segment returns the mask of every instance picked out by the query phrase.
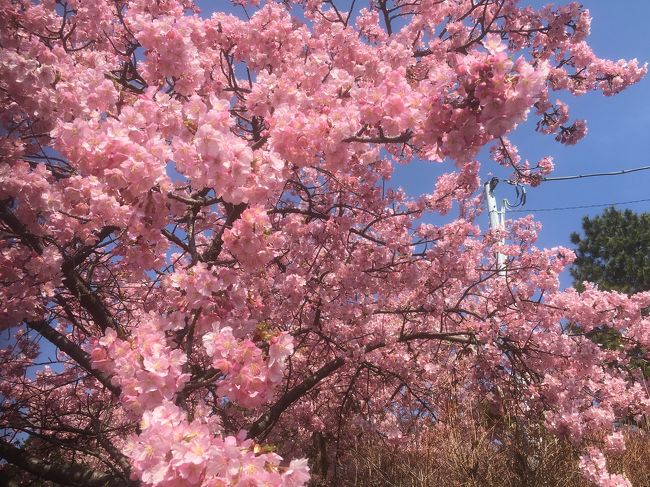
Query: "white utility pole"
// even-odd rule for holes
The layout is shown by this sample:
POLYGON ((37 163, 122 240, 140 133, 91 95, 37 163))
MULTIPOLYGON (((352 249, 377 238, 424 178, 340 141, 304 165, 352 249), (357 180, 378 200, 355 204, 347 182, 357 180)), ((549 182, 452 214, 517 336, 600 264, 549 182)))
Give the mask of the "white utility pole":
MULTIPOLYGON (((489 225, 491 230, 505 230, 505 210, 507 205, 505 200, 501 211, 498 209, 496 199, 494 193, 494 189, 498 181, 495 177, 491 180, 486 182, 484 186, 486 202, 489 218, 489 225)), ((505 277, 506 273, 505 264, 505 255, 498 252, 496 254, 497 268, 499 275, 505 277)), ((505 243, 502 239, 500 243, 505 243)))

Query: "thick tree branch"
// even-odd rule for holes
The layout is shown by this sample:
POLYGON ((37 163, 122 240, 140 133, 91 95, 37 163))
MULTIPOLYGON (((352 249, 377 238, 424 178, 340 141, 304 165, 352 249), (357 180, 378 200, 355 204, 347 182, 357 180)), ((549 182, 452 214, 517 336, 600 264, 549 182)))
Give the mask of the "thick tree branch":
POLYGON ((247 204, 243 203, 235 205, 223 202, 226 213, 226 221, 220 231, 215 234, 210 246, 201 257, 201 260, 205 262, 210 262, 217 259, 223 247, 223 234, 226 228, 231 228, 233 224, 242 214, 247 208, 247 204))
POLYGON ((269 411, 257 419, 248 430, 248 438, 255 438, 263 433, 274 425, 284 411, 296 401, 307 393, 317 384, 341 367, 347 361, 343 356, 332 360, 323 366, 305 380, 288 391, 269 409, 269 411))
POLYGON ((75 268, 81 264, 96 248, 96 246, 109 236, 110 234, 119 230, 119 227, 111 226, 106 226, 99 231, 96 236, 97 240, 97 244, 85 246, 79 250, 73 255, 66 258, 65 262, 69 267, 75 268))
POLYGON ((16 235, 28 246, 38 254, 42 254, 43 248, 39 238, 31 234, 10 209, 11 200, 0 201, 0 220, 16 235))
POLYGON ((397 136, 387 136, 381 133, 377 136, 364 137, 357 135, 349 137, 343 140, 343 142, 350 142, 373 143, 381 144, 382 143, 406 143, 413 137, 413 133, 410 129, 397 136))
MULTIPOLYGON (((124 334, 113 318, 104 304, 89 287, 75 269, 95 250, 95 245, 84 247, 73 255, 65 258, 62 268, 63 283, 78 300, 83 307, 88 311, 97 325, 104 331, 109 327, 115 329, 119 337, 124 339, 124 334)), ((8 201, 0 202, 0 219, 27 245, 40 255, 43 251, 43 247, 38 237, 32 235, 8 208, 8 201)), ((97 235, 99 243, 119 228, 112 226, 106 226, 97 235)))
MULTIPOLYGON (((125 334, 101 299, 91 290, 89 286, 77 271, 76 269, 94 250, 96 246, 86 246, 81 249, 71 256, 66 257, 62 266, 62 272, 64 277, 63 283, 68 289, 78 300, 81 305, 92 317, 95 323, 100 327, 104 333, 108 327, 114 329, 120 338, 125 339, 125 334)), ((118 228, 110 226, 102 229, 97 236, 99 243, 118 228)))
MULTIPOLYGON (((328 362, 299 384, 290 389, 264 414, 257 419, 248 429, 248 438, 255 438, 270 430, 286 409, 306 394, 321 381, 325 379, 345 364, 347 358, 340 356, 328 362)), ((397 343, 403 343, 415 340, 438 340, 456 343, 471 344, 477 343, 475 339, 467 333, 441 333, 418 332, 402 335, 398 338, 397 343)), ((364 351, 368 353, 388 345, 386 341, 378 341, 366 345, 364 351)))
POLYGON ((112 384, 110 378, 100 371, 92 367, 89 355, 68 338, 51 327, 43 320, 26 323, 29 327, 36 331, 45 338, 65 353, 115 395, 119 396, 121 392, 120 388, 112 384))
POLYGON ((63 283, 77 299, 81 305, 92 317, 95 323, 105 332, 107 328, 113 328, 117 333, 120 338, 124 338, 124 334, 119 327, 109 311, 101 300, 88 286, 75 269, 66 264, 62 267, 64 277, 63 283))
POLYGON ((64 462, 48 463, 5 441, 0 440, 0 457, 19 468, 40 478, 54 482, 62 485, 74 487, 125 487, 131 485, 135 487, 136 483, 127 483, 119 478, 107 473, 91 469, 83 465, 64 462))

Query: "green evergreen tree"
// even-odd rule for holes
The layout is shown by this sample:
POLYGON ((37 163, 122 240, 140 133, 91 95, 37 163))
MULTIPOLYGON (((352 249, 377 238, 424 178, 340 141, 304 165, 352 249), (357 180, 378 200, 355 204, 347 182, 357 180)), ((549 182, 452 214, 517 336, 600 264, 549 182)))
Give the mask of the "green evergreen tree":
POLYGON ((571 234, 571 242, 577 246, 576 251, 577 258, 570 271, 576 288, 581 290, 583 281, 597 283, 600 289, 617 291, 629 294, 650 290, 650 213, 637 214, 628 209, 620 211, 611 206, 600 215, 592 218, 588 217, 583 218, 582 226, 584 237, 575 232, 571 234))
MULTIPOLYGON (((621 292, 629 294, 650 290, 650 213, 637 214, 628 209, 620 211, 611 206, 600 215, 592 218, 584 217, 582 223, 583 236, 575 232, 571 234, 571 241, 576 247, 575 251, 577 257, 570 271, 574 281, 574 287, 579 290, 584 289, 583 281, 593 282, 601 289, 621 292)), ((622 347, 619 332, 604 325, 586 334, 589 339, 608 349, 616 349, 622 347)), ((635 369, 641 368, 646 378, 650 378, 650 362, 647 351, 638 346, 629 351, 631 367, 635 369)))

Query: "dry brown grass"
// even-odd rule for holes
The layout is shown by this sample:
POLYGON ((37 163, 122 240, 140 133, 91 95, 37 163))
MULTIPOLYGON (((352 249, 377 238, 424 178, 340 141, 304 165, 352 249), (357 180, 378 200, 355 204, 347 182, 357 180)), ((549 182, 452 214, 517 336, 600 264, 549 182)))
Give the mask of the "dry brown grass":
MULTIPOLYGON (((393 449, 379 442, 358 443, 345 457, 339 466, 338 479, 334 485, 361 487, 414 487, 437 486, 492 487, 589 487, 589 483, 582 479, 578 467, 578 455, 568 442, 558 440, 547 435, 533 441, 520 439, 510 446, 498 445, 488 431, 481 431, 453 431, 445 437, 432 437, 426 442, 408 450, 393 449)), ((608 456, 611 471, 623 473, 636 487, 650 487, 650 441, 646 435, 628 433, 628 449, 622 454, 608 456)))
MULTIPOLYGON (((548 434, 540 427, 525 429, 496 423, 485 417, 480 419, 458 416, 457 420, 438 425, 413 444, 397 448, 379 440, 360 439, 339 458, 335 480, 314 479, 312 486, 389 487, 426 487, 433 486, 456 487, 586 487, 591 485, 580 476, 578 465, 579 455, 569 442, 560 440, 548 434)), ((647 431, 627 431, 627 450, 621 454, 607 456, 611 472, 623 473, 635 487, 650 487, 650 438, 647 431)))

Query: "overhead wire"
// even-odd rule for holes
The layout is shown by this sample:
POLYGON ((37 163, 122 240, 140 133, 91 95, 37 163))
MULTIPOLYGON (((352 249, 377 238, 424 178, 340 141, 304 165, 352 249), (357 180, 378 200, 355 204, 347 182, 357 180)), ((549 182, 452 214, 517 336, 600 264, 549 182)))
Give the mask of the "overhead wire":
POLYGON ((600 204, 585 205, 562 207, 547 208, 531 209, 511 209, 507 212, 514 213, 526 213, 545 212, 556 211, 569 210, 582 209, 602 207, 615 206, 619 206, 650 201, 650 198, 645 199, 633 200, 621 202, 615 202, 600 204))
POLYGON ((542 178, 542 181, 556 181, 578 179, 593 177, 611 176, 620 175, 641 171, 648 170, 650 169, 650 165, 645 166, 617 171, 608 172, 594 173, 582 175, 565 176, 551 177, 546 177, 542 178))
MULTIPOLYGON (((591 173, 579 175, 548 177, 540 178, 540 181, 560 181, 580 179, 595 177, 611 176, 622 175, 641 171, 650 170, 650 165, 635 168, 625 169, 618 171, 595 173, 591 173)), ((513 185, 518 185, 518 182, 515 180, 499 178, 495 177, 491 179, 513 185)))
MULTIPOLYGON (((524 213, 545 212, 593 208, 613 206, 619 206, 650 201, 650 198, 618 202, 605 203, 601 204, 581 205, 562 207, 543 208, 533 209, 514 209, 515 206, 524 205, 526 200, 525 188, 520 188, 524 196, 520 195, 519 186, 515 181, 493 178, 493 180, 506 182, 516 186, 518 190, 517 195, 520 201, 517 205, 513 205, 508 208, 508 212, 513 213, 524 213)), ((595 173, 568 176, 548 177, 541 178, 542 181, 562 181, 598 177, 622 175, 641 171, 650 170, 650 165, 635 168, 625 169, 618 171, 595 173)))

